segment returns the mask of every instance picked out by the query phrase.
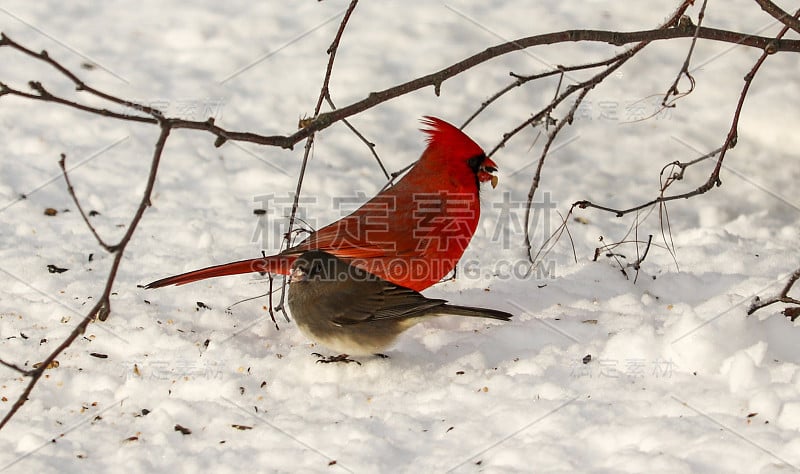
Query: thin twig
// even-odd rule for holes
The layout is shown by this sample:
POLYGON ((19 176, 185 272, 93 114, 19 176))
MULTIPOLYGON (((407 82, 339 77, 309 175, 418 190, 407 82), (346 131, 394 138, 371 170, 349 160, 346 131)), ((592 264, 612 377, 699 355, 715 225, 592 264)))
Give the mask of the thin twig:
POLYGON ((660 233, 666 249, 672 258, 677 270, 680 270, 675 243, 672 235, 669 215, 667 203, 659 203, 660 233))
MULTIPOLYGON (((683 64, 674 81, 665 94, 660 105, 665 108, 670 108, 675 107, 677 100, 690 94, 695 88, 696 81, 689 71, 690 61, 696 45, 700 28, 701 28, 708 0, 704 0, 698 15, 698 21, 692 41, 683 64), (679 92, 678 85, 682 76, 685 76, 689 81, 689 89, 684 92, 679 92)), ((688 17, 684 17, 689 21, 688 17)))
MULTIPOLYGON (((268 273, 269 286, 268 295, 268 312, 276 330, 280 330, 279 326, 275 318, 275 312, 273 306, 273 290, 274 278, 272 274, 268 273)), ((285 317, 285 311, 284 314, 285 317)))
MULTIPOLYGON (((610 244, 606 244, 603 236, 598 237, 602 245, 596 248, 594 254, 593 261, 597 261, 603 251, 607 258, 613 258, 619 267, 620 272, 622 273, 626 280, 629 280, 629 276, 625 270, 626 267, 619 258, 626 258, 626 256, 620 253, 612 252, 615 248, 625 243, 631 243, 624 241, 617 242, 610 244)), ((634 241, 634 243, 639 243, 634 241)))
POLYGON ((525 128, 538 124, 547 119, 553 110, 572 94, 576 92, 589 90, 601 82, 634 55, 640 51, 643 46, 648 43, 644 42, 631 48, 616 56, 616 60, 609 65, 605 70, 589 79, 579 83, 568 86, 565 91, 558 96, 541 110, 527 119, 510 131, 505 133, 503 137, 487 155, 491 157, 500 149, 504 147, 509 140, 525 128))
POLYGON ((574 206, 572 206, 565 217, 559 213, 562 218, 562 222, 551 235, 546 238, 541 245, 532 259, 531 271, 537 267, 552 250, 560 239, 564 232, 567 232, 568 237, 572 245, 572 251, 574 260, 577 264, 578 259, 574 244, 574 242, 568 227, 568 219, 573 214, 574 206))
MULTIPOLYGON (((358 0, 352 0, 347 9, 331 44, 327 51, 329 58, 320 92, 314 111, 313 117, 318 118, 324 98, 329 97, 329 84, 338 47, 343 34, 349 19, 358 3, 358 0)), ((284 237, 284 243, 287 249, 291 246, 291 237, 301 194, 304 178, 314 141, 316 132, 312 131, 307 137, 301 166, 298 177, 291 211, 288 223, 287 231, 284 237)), ((286 312, 284 304, 286 296, 286 291, 287 279, 283 280, 281 295, 277 308, 281 308, 280 309, 288 323, 290 321, 286 312)))
POLYGON ((60 161, 58 162, 67 185, 67 189, 86 225, 94 236, 98 243, 107 251, 111 253, 115 252, 118 247, 109 245, 102 239, 91 222, 89 220, 87 215, 80 204, 70 180, 65 165, 66 155, 62 152, 60 161))
POLYGON ((789 291, 791 290, 793 286, 800 278, 800 267, 792 273, 781 291, 777 295, 763 299, 757 296, 755 297, 746 314, 750 315, 762 308, 779 302, 796 305, 800 305, 800 300, 788 296, 789 291))
MULTIPOLYGON (((346 119, 341 120, 369 149, 387 180, 391 180, 391 176, 386 169, 382 161, 376 151, 376 145, 368 139, 350 123, 351 122, 346 119)), ((326 100, 331 108, 335 110, 336 107, 328 93, 326 100)))
POLYGON ((534 258, 531 252, 532 248, 530 238, 529 226, 534 195, 539 186, 543 165, 554 140, 563 127, 572 122, 575 112, 580 104, 591 89, 591 87, 584 87, 578 96, 567 114, 563 119, 559 121, 554 129, 549 135, 547 140, 540 155, 527 197, 523 222, 524 232, 524 244, 530 262, 534 263, 534 258))
MULTIPOLYGON (((652 242, 653 235, 651 233, 648 237, 647 243, 644 251, 642 255, 638 257, 635 261, 629 264, 636 272, 636 275, 634 279, 634 284, 636 284, 641 266, 641 265, 646 258, 649 252, 652 242)), ((637 242, 636 249, 638 255, 639 246, 637 242)), ((636 239, 638 243, 638 235, 636 239)))
POLYGON ((0 359, 0 364, 27 376, 28 374, 29 376, 32 371, 31 370, 27 370, 20 367, 15 364, 4 361, 6 360, 0 359))
POLYGON ((785 25, 793 29, 795 32, 800 33, 800 22, 797 18, 793 17, 770 0, 753 0, 766 12, 785 25))
MULTIPOLYGON (((674 183, 683 179, 686 171, 689 167, 699 163, 715 156, 722 151, 722 147, 719 148, 687 162, 682 162, 677 160, 669 163, 663 166, 659 174, 659 180, 661 184, 659 196, 664 196, 668 188, 674 183), (675 171, 676 167, 680 171, 675 171)), ((662 239, 676 266, 679 267, 674 242, 672 238, 671 229, 668 210, 666 201, 658 203, 660 220, 661 233, 662 239)))
POLYGON ((542 73, 531 75, 522 75, 511 72, 508 74, 516 79, 514 81, 494 94, 480 105, 472 115, 470 115, 460 128, 464 128, 489 106, 504 95, 514 89, 528 82, 552 76, 574 71, 590 69, 609 65, 617 61, 627 53, 623 52, 605 60, 584 64, 569 66, 557 65, 555 69, 542 73))
POLYGON ((722 151, 722 146, 716 149, 690 161, 686 162, 682 162, 677 160, 666 164, 662 168, 659 174, 659 178, 662 184, 660 191, 662 194, 676 181, 683 180, 686 169, 701 162, 714 157, 722 151), (670 168, 669 173, 664 177, 667 168, 670 168), (676 167, 680 169, 677 173, 673 171, 676 167))
POLYGON ((389 181, 383 186, 379 192, 381 192, 393 185, 395 180, 396 180, 416 164, 417 160, 399 170, 391 173, 389 181))
MULTIPOLYGON (((292 228, 296 217, 296 213, 299 206, 299 198, 302 188, 303 181, 311 150, 313 146, 315 135, 313 134, 307 138, 303 156, 296 186, 292 208, 289 218, 288 229, 284 236, 284 243, 287 249, 291 247, 291 236, 293 232, 292 228)), ((275 309, 281 311, 286 321, 289 322, 290 320, 286 312, 284 303, 286 296, 287 279, 285 277, 282 283, 281 294, 279 302, 275 309)))

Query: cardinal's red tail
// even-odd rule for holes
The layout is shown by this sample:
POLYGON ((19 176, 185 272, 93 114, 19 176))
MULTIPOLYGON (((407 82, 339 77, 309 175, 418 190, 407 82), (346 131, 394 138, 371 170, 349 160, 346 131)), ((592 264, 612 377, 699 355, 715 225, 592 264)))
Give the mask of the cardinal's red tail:
POLYGON ((181 285, 209 278, 255 272, 264 273, 289 274, 292 264, 297 257, 296 255, 285 255, 280 254, 263 258, 251 259, 228 263, 205 268, 169 277, 152 282, 143 287, 147 289, 158 288, 173 285, 181 285))

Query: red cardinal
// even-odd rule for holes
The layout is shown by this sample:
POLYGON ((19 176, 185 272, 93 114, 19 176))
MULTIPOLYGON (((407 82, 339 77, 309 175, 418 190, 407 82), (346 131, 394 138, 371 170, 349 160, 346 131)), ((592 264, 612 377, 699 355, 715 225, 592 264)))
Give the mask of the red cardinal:
POLYGON ((422 130, 428 135, 428 145, 415 166, 394 185, 381 192, 351 214, 313 233, 303 242, 276 255, 218 265, 155 281, 144 287, 151 288, 184 284, 208 278, 253 272, 281 274, 288 275, 296 258, 308 250, 322 250, 394 284, 418 291, 425 289, 439 281, 454 268, 473 236, 480 216, 479 186, 488 180, 495 188, 497 166, 474 141, 456 127, 438 118, 425 117, 422 123, 430 128, 422 130))

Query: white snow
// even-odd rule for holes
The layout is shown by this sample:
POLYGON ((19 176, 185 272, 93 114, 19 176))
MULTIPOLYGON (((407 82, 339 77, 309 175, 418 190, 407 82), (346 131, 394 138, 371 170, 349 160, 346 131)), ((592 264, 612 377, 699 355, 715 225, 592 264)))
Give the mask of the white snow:
MULTIPOLYGON (((12 472, 218 472, 476 472, 791 472, 800 468, 800 331, 775 305, 746 317, 752 296, 776 293, 800 261, 797 91, 800 86, 800 55, 785 53, 768 57, 745 104, 738 143, 725 160, 720 189, 667 206, 677 257, 666 250, 656 210, 639 224, 638 239, 655 238, 636 282, 623 276, 613 258, 591 259, 597 245, 622 240, 635 219, 585 209, 570 226, 578 262, 565 235, 532 278, 520 278, 522 208, 544 137, 529 128, 494 156, 501 169, 499 188, 483 190, 483 217, 459 278, 424 292, 459 304, 487 306, 516 313, 508 324, 445 317, 408 330, 386 359, 360 358, 361 364, 316 364, 315 347, 290 323, 269 321, 265 297, 229 305, 267 292, 264 278, 238 276, 149 291, 135 286, 176 273, 277 250, 302 157, 302 143, 292 151, 237 142, 214 148, 212 135, 194 131, 174 130, 163 155, 152 203, 123 258, 108 321, 93 323, 38 384, 21 410, 0 434, 0 467, 12 472), (265 206, 271 212, 260 218, 252 210, 265 206), (504 192, 512 206, 501 214, 504 192)), ((44 49, 96 88, 166 110, 166 114, 204 121, 210 114, 225 128, 267 134, 289 134, 314 105, 345 2, 68 2, 7 0, 0 8, 0 31, 34 50, 44 49)), ((0 96, 0 359, 28 367, 48 356, 100 296, 112 257, 96 245, 68 194, 57 163, 63 151, 77 193, 103 238, 113 243, 124 233, 143 191, 158 128, 103 118, 53 104, 0 96), (47 272, 49 264, 70 269, 60 275, 47 272)), ((746 75, 760 51, 700 41, 692 61, 698 88, 665 114, 641 121, 637 114, 651 114, 684 60, 689 40, 656 42, 593 91, 572 126, 564 130, 545 166, 533 228, 535 246, 555 230, 571 203, 582 198, 613 207, 629 207, 658 195, 658 170, 670 161, 693 159, 721 145, 746 75)), ((338 107, 436 70, 505 40, 570 28, 641 30, 658 26, 678 2, 361 2, 347 27, 334 68, 330 91, 338 107)), ((605 58, 622 49, 602 44, 541 46, 493 60, 444 83, 438 99, 428 87, 359 114, 351 122, 370 140, 391 172, 415 160, 423 146, 418 119, 428 113, 459 124, 516 73, 533 75, 555 64, 576 64, 605 58)), ((313 228, 331 222, 379 190, 386 183, 368 149, 342 124, 318 134, 303 192, 302 218, 313 228)), ((552 99, 557 80, 552 78, 518 88, 486 111, 465 130, 488 151, 509 130, 552 99)), ((0 81, 24 89, 28 80, 40 80, 53 93, 111 107, 74 91, 71 84, 41 64, 0 47, 0 81)), ((774 35, 780 28, 751 1, 708 2, 706 25, 774 35)), ((28 381, 17 373, 0 366, 0 413, 5 415, 28 381)), ((711 161, 692 168, 673 191, 689 190, 707 179, 711 161)), ((636 260, 634 245, 616 247, 623 263, 636 260)), ((565 83, 589 77, 574 72, 565 83)))

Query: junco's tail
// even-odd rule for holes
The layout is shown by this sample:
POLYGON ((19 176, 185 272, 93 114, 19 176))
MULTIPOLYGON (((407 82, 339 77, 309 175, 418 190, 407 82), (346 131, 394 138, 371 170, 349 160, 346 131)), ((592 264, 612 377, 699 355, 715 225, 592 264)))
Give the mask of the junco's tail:
POLYGON ((476 317, 481 317, 507 321, 511 319, 513 315, 507 312, 492 309, 445 304, 434 309, 437 314, 443 314, 476 317))

